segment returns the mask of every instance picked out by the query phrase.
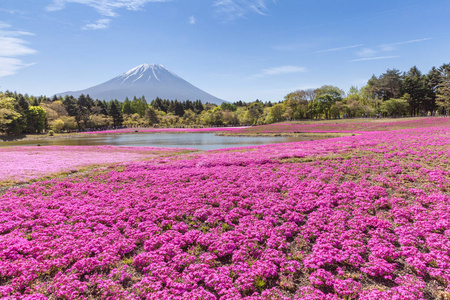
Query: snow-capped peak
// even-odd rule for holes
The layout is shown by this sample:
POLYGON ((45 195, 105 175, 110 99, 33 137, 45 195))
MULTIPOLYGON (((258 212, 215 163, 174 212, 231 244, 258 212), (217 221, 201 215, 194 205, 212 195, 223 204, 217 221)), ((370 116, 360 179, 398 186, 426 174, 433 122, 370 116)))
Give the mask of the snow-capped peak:
POLYGON ((135 82, 142 78, 146 81, 150 81, 153 78, 158 81, 160 81, 160 77, 165 73, 169 73, 173 76, 178 77, 177 75, 167 69, 163 66, 159 64, 142 64, 135 67, 126 72, 119 76, 118 76, 122 84, 126 82, 135 82))
POLYGON ((137 66, 124 73, 123 76, 129 76, 136 75, 139 73, 144 73, 148 70, 150 69, 152 70, 159 67, 159 65, 151 64, 144 64, 137 66))

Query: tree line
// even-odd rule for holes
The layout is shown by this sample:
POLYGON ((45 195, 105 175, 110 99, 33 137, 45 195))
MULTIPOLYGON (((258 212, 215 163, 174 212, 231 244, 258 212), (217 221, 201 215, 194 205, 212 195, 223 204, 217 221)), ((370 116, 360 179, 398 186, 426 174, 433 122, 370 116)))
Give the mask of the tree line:
POLYGON ((58 97, 48 98, 44 96, 37 97, 9 92, 0 93, 0 133, 15 135, 26 133, 40 133, 50 129, 55 132, 96 130, 126 126, 132 127, 145 126, 166 126, 170 127, 187 126, 227 126, 268 124, 281 121, 313 119, 352 118, 359 117, 448 115, 450 111, 450 64, 444 64, 438 68, 434 67, 425 75, 417 67, 413 67, 408 71, 403 73, 395 69, 390 69, 378 76, 372 76, 362 88, 353 87, 346 93, 337 87, 328 84, 316 89, 298 90, 286 95, 283 100, 276 103, 262 101, 223 103, 220 106, 208 103, 203 104, 200 100, 190 101, 182 101, 157 98, 148 103, 144 96, 131 99, 126 98, 124 102, 113 100, 109 101, 93 99, 88 95, 58 97))
POLYGON ((408 71, 403 73, 395 69, 389 69, 379 76, 373 75, 362 88, 352 87, 346 94, 338 88, 333 86, 323 86, 317 89, 299 90, 288 94, 280 107, 273 113, 274 119, 281 120, 286 119, 291 120, 324 118, 328 119, 346 117, 350 118, 364 116, 368 117, 387 116, 397 117, 402 116, 448 115, 450 111, 450 64, 445 64, 438 68, 434 67, 425 75, 415 66, 408 71))

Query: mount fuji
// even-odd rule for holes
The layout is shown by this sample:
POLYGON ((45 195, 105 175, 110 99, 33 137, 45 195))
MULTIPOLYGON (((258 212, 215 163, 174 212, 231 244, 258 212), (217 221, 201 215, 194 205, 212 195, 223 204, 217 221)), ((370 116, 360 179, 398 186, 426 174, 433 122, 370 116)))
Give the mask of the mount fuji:
POLYGON ((219 105, 225 101, 205 92, 191 84, 159 64, 142 64, 110 80, 98 85, 79 91, 71 91, 55 94, 59 96, 71 95, 77 97, 82 94, 89 94, 91 98, 105 100, 117 99, 123 102, 127 96, 131 101, 134 96, 139 97, 144 96, 149 101, 153 100, 157 97, 164 99, 184 101, 189 100, 193 101, 200 100, 204 103, 208 102, 219 105))

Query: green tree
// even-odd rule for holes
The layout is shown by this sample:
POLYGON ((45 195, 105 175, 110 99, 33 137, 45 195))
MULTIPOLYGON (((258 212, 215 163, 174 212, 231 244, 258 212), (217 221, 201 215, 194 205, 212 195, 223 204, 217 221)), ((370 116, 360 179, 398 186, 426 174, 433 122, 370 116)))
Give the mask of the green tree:
POLYGON ((94 110, 96 114, 104 115, 106 116, 108 115, 107 106, 106 102, 104 101, 96 100, 95 103, 95 108, 94 110))
POLYGON ((178 116, 181 117, 184 115, 184 110, 183 106, 179 101, 175 100, 174 102, 174 106, 173 113, 178 116))
POLYGON ((224 124, 229 125, 238 125, 239 123, 239 118, 237 112, 229 111, 231 110, 227 110, 223 112, 223 120, 224 124))
POLYGON ((156 99, 151 102, 151 106, 156 110, 158 110, 166 113, 168 112, 168 108, 165 104, 161 98, 157 97, 156 98, 156 99))
POLYGON ((10 126, 10 134, 17 135, 18 135, 26 131, 27 125, 27 119, 29 104, 28 102, 22 94, 18 94, 20 95, 16 95, 16 99, 14 105, 14 110, 21 115, 19 118, 13 120, 13 121, 10 126))
POLYGON ((391 98, 398 98, 401 96, 402 86, 402 79, 400 71, 395 69, 389 69, 377 78, 374 74, 368 81, 367 90, 373 98, 378 99, 387 100, 391 98))
POLYGON ((442 112, 448 114, 450 111, 450 64, 445 64, 439 68, 440 76, 440 81, 437 90, 436 97, 436 101, 437 105, 441 108, 442 112))
POLYGON ((234 112, 238 109, 237 108, 235 104, 227 103, 228 102, 223 102, 221 105, 221 109, 224 111, 228 110, 234 112))
POLYGON ((16 134, 21 133, 16 131, 17 127, 15 121, 21 117, 21 114, 14 110, 14 105, 15 99, 4 94, 0 92, 0 132, 11 134, 16 134))
POLYGON ((383 99, 383 95, 380 89, 379 79, 374 75, 372 75, 372 77, 368 80, 367 84, 364 88, 365 92, 369 95, 370 98, 377 99, 383 99))
POLYGON ((125 100, 123 103, 122 109, 122 113, 126 115, 133 114, 134 112, 131 106, 131 102, 128 98, 127 96, 125 100))
POLYGON ((66 109, 67 113, 68 111, 69 116, 75 116, 78 114, 78 110, 77 99, 76 99, 72 96, 70 96, 66 95, 63 101, 63 104, 66 109))
POLYGON ((402 116, 407 115, 410 107, 408 102, 410 95, 406 94, 400 99, 392 99, 394 98, 385 101, 381 104, 380 111, 390 116, 402 116))
POLYGON ((370 106, 370 100, 368 96, 365 92, 364 88, 359 89, 356 87, 352 86, 344 99, 342 99, 342 107, 337 106, 334 110, 336 115, 336 109, 346 114, 346 117, 356 117, 364 115, 371 115, 373 110, 370 106))
POLYGON ((121 112, 118 108, 116 101, 111 101, 110 109, 109 114, 112 117, 113 121, 113 125, 116 127, 121 125, 123 121, 123 116, 121 112))
POLYGON ((34 133, 41 133, 44 131, 46 124, 46 113, 45 109, 40 106, 30 106, 29 108, 28 121, 28 131, 34 133))
POLYGON ((197 114, 201 113, 204 109, 204 107, 201 101, 199 100, 197 100, 193 103, 194 109, 193 109, 197 114))
POLYGON ((183 114, 183 123, 186 124, 191 125, 196 124, 198 120, 197 121, 197 116, 193 110, 192 109, 187 109, 185 112, 184 116, 183 114))
POLYGON ((93 128, 99 128, 106 127, 111 124, 112 124, 112 118, 108 116, 104 115, 97 114, 95 115, 91 115, 90 118, 89 122, 93 128))
POLYGON ((341 101, 344 94, 342 90, 337 87, 329 85, 325 85, 320 88, 316 90, 315 101, 319 104, 317 104, 319 112, 324 114, 327 120, 331 115, 331 109, 334 103, 341 101))
POLYGON ((436 96, 440 81, 440 74, 439 70, 435 67, 432 67, 426 77, 428 78, 426 79, 427 85, 427 98, 428 100, 426 104, 426 109, 427 111, 431 111, 435 110, 437 106, 436 103, 436 96))
POLYGON ((138 99, 136 109, 136 113, 137 113, 141 116, 139 117, 144 117, 146 113, 147 107, 148 109, 148 104, 145 98, 145 96, 142 96, 142 97, 138 99))
POLYGON ((272 123, 281 121, 283 119, 283 115, 285 110, 285 106, 283 104, 279 103, 269 108, 269 112, 266 117, 266 124, 270 124, 272 123))
POLYGON ((146 113, 145 118, 148 120, 149 124, 153 125, 154 124, 158 124, 159 122, 158 116, 156 112, 152 107, 148 107, 146 113))
POLYGON ((76 118, 77 120, 79 129, 80 129, 92 126, 91 125, 89 121, 90 120, 90 116, 93 112, 93 110, 95 106, 95 104, 93 100, 89 95, 84 96, 86 95, 81 94, 78 99, 78 110, 76 118))
POLYGON ((262 114, 263 112, 263 108, 261 104, 257 102, 256 102, 251 105, 250 106, 244 116, 244 123, 251 125, 256 125, 258 124, 258 120, 262 114))
POLYGON ((314 100, 315 94, 315 90, 311 89, 305 90, 298 90, 294 92, 290 93, 284 97, 285 112, 284 117, 288 119, 292 119, 296 120, 306 118, 308 111, 308 106, 309 102, 314 100))
POLYGON ((75 118, 76 117, 70 116, 62 116, 59 118, 64 124, 63 130, 67 130, 69 131, 74 130, 77 128, 77 124, 75 118))
POLYGON ((406 73, 403 76, 402 92, 409 94, 409 100, 410 114, 415 115, 419 114, 420 110, 425 110, 427 106, 426 103, 428 99, 428 89, 426 77, 420 72, 415 65, 406 73))
POLYGON ((398 98, 401 96, 402 84, 402 79, 400 71, 396 69, 389 69, 379 77, 379 90, 381 93, 382 99, 386 100, 392 98, 398 98))
POLYGON ((63 129, 65 125, 64 121, 60 119, 57 119, 50 123, 50 127, 52 131, 53 130, 58 133, 60 133, 63 129))

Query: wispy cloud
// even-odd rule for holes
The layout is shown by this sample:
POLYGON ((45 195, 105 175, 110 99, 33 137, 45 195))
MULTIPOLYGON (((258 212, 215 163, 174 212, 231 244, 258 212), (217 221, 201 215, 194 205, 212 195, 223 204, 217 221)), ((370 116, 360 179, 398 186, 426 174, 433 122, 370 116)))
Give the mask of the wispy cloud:
POLYGON ((196 18, 194 16, 190 16, 188 22, 190 23, 188 24, 195 25, 196 23, 196 18))
MULTIPOLYGON (((387 57, 391 57, 389 56, 380 56, 382 53, 395 51, 397 50, 403 45, 422 42, 427 41, 433 39, 431 38, 423 38, 419 39, 415 39, 406 41, 402 41, 396 42, 377 45, 378 46, 364 48, 356 52, 357 55, 362 58, 366 58, 387 57)), ((374 60, 372 59, 360 59, 363 60, 374 60)), ((353 61, 357 61, 359 60, 355 60, 353 61)))
POLYGON ((86 24, 82 29, 87 30, 92 30, 105 29, 109 27, 111 19, 118 16, 117 10, 121 9, 125 9, 134 11, 141 10, 147 3, 156 2, 167 2, 171 0, 54 0, 49 6, 45 7, 47 11, 57 11, 65 9, 68 3, 76 3, 88 6, 94 8, 102 17, 98 20, 94 22, 86 24))
POLYGON ((328 49, 319 50, 314 53, 322 53, 333 52, 345 50, 350 49, 361 47, 364 46, 361 44, 357 44, 359 45, 355 45, 340 47, 328 49))
MULTIPOLYGON (((233 20, 237 18, 241 18, 250 13, 255 13, 261 15, 266 15, 268 10, 267 6, 268 0, 215 0, 213 5, 218 13, 224 16, 227 21, 233 20)), ((275 2, 276 1, 270 1, 275 2)))
POLYGON ((25 67, 26 67, 36 64, 34 63, 25 64, 22 60, 16 58, 6 57, 0 57, 0 77, 2 77, 16 74, 19 70, 25 67))
POLYGON ((375 60, 388 59, 397 58, 401 56, 380 56, 378 57, 368 57, 357 59, 352 60, 348 61, 351 62, 366 61, 375 60))
POLYGON ((388 52, 392 52, 400 49, 400 46, 408 44, 417 43, 427 41, 433 38, 420 38, 422 39, 417 39, 388 43, 384 44, 380 44, 376 46, 363 48, 358 51, 356 51, 356 55, 361 58, 351 60, 348 62, 369 61, 374 60, 389 59, 401 57, 397 55, 382 55, 388 52))
POLYGON ((255 74, 250 78, 260 78, 270 76, 274 76, 287 74, 298 73, 306 72, 307 70, 306 68, 298 66, 286 65, 288 66, 281 66, 262 70, 259 74, 255 74))
POLYGON ((402 45, 416 43, 427 41, 433 39, 431 38, 423 38, 421 39, 417 39, 405 41, 397 42, 392 43, 384 44, 378 46, 381 51, 393 51, 399 48, 397 47, 402 45))
POLYGON ((35 52, 37 51, 27 46, 27 41, 19 37, 22 36, 30 36, 34 34, 22 31, 14 31, 10 29, 12 27, 8 24, 0 21, 0 77, 4 76, 13 75, 21 68, 31 65, 23 62, 22 60, 16 57, 37 53, 35 52))
POLYGON ((389 44, 387 45, 400 45, 414 43, 421 42, 425 41, 432 40, 432 38, 423 38, 421 39, 417 39, 405 41, 399 42, 397 42, 389 44))

